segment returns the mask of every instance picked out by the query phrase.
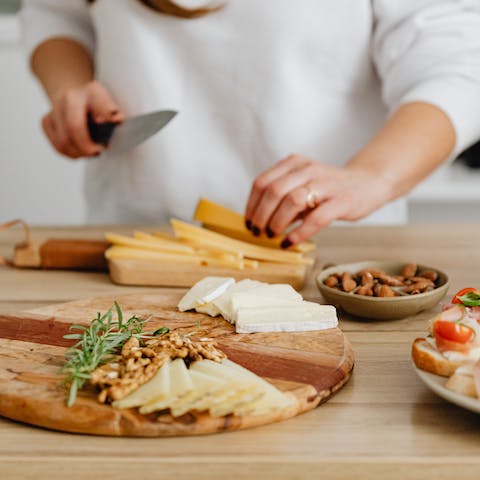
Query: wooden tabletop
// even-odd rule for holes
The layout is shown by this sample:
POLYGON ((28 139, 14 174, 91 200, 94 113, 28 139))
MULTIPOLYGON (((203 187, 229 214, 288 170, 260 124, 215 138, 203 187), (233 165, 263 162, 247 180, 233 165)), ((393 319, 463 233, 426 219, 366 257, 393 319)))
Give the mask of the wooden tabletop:
MULTIPOLYGON (((53 432, 0 419, 0 477, 10 480, 29 478, 41 479, 112 478, 119 480, 136 478, 215 479, 278 479, 323 478, 348 479, 477 478, 480 471, 480 416, 450 404, 431 393, 419 380, 412 369, 410 354, 412 339, 425 334, 428 319, 440 307, 417 316, 395 321, 367 321, 341 315, 340 325, 353 345, 356 361, 354 375, 348 384, 328 402, 315 410, 285 422, 249 430, 200 437, 152 439, 107 438, 53 432)), ((331 228, 318 235, 318 260, 316 269, 325 264, 375 259, 412 261, 439 268, 450 275, 451 293, 465 286, 480 286, 480 225, 451 226, 382 227, 347 227, 331 228)), ((89 296, 156 290, 115 286, 102 274, 66 272, 14 270, 0 267, 0 312, 12 312, 89 296)), ((85 238, 100 238, 103 228, 34 228, 34 235, 85 238)), ((20 239, 20 231, 0 234, 0 254, 10 254, 12 244, 20 239)), ((314 284, 313 271, 303 294, 308 300, 321 300, 314 284)), ((126 233, 132 229, 116 228, 126 233)))

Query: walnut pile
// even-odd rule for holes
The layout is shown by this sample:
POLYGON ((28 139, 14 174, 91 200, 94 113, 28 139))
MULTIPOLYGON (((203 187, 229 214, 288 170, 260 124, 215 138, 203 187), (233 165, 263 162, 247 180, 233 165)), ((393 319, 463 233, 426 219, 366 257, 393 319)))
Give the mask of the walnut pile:
POLYGON ((349 272, 337 273, 331 275, 324 280, 325 285, 332 288, 349 293, 368 296, 385 297, 392 297, 396 296, 417 294, 433 290, 436 286, 436 282, 438 278, 438 273, 432 270, 425 270, 417 273, 418 267, 414 263, 405 265, 399 275, 389 275, 384 271, 372 269, 365 269, 353 274, 349 272))
POLYGON ((93 371, 89 382, 101 389, 97 400, 102 403, 121 399, 151 379, 160 368, 170 359, 182 358, 188 364, 198 360, 207 359, 219 362, 227 356, 216 348, 216 342, 212 339, 203 338, 198 340, 194 340, 177 332, 171 332, 157 338, 153 337, 145 341, 143 347, 137 337, 131 337, 123 346, 120 354, 113 357, 109 362, 93 371))

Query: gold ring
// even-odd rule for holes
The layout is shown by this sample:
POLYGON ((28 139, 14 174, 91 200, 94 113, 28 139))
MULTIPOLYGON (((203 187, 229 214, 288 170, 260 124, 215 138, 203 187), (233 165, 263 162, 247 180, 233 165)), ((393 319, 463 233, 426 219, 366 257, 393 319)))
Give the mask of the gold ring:
POLYGON ((306 203, 308 208, 313 209, 319 206, 320 202, 320 197, 317 191, 311 190, 307 185, 307 190, 306 203))

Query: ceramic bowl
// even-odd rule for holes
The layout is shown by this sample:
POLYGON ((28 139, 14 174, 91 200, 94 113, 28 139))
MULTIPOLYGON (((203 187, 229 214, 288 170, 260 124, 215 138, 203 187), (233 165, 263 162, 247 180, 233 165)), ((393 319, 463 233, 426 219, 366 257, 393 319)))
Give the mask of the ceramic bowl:
POLYGON ((438 274, 435 289, 424 293, 394 297, 372 297, 343 292, 327 286, 323 282, 330 274, 348 272, 355 273, 363 269, 373 269, 382 270, 391 275, 398 275, 407 262, 389 261, 366 261, 333 266, 323 270, 316 276, 316 283, 322 295, 327 302, 340 307, 347 312, 356 316, 371 319, 381 319, 386 320, 402 318, 413 315, 437 305, 446 294, 449 287, 449 281, 447 275, 436 268, 423 265, 418 265, 419 270, 435 270, 438 274))

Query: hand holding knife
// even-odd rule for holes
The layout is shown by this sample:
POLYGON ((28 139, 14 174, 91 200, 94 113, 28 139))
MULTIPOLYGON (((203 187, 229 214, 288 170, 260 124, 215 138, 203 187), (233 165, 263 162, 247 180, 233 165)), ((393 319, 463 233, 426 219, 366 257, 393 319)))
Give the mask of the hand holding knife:
POLYGON ((177 112, 172 110, 163 110, 128 118, 121 123, 106 122, 104 123, 95 123, 89 113, 88 118, 88 129, 93 142, 107 146, 107 151, 110 155, 123 153, 135 147, 159 131, 173 119, 177 112))

